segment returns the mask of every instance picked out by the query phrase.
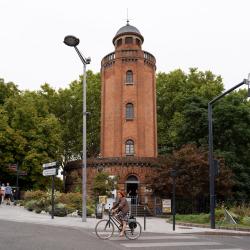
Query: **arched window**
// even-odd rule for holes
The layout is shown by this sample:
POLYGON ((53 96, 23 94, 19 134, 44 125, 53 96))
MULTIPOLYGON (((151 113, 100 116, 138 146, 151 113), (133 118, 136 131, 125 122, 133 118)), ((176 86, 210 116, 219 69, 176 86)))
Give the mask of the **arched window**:
POLYGON ((126 37, 125 40, 125 44, 132 44, 133 42, 133 38, 131 37, 126 37))
POLYGON ((126 106, 126 120, 133 120, 134 118, 134 105, 131 103, 127 103, 126 106))
POLYGON ((117 47, 121 45, 122 45, 122 39, 118 39, 120 40, 117 40, 117 47))
POLYGON ((126 141, 125 148, 125 154, 128 155, 134 155, 134 141, 130 139, 126 141))
POLYGON ((129 84, 133 83, 133 72, 130 70, 129 69, 126 73, 126 83, 130 83, 129 84))

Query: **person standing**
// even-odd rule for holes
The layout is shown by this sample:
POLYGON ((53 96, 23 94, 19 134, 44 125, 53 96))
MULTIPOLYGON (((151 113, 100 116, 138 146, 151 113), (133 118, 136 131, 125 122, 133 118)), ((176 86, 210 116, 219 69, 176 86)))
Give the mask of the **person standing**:
POLYGON ((7 200, 6 205, 10 205, 10 203, 12 196, 12 188, 9 184, 8 182, 5 188, 5 197, 7 200))
POLYGON ((5 187, 4 183, 2 183, 0 193, 1 191, 1 203, 3 203, 5 198, 5 187))

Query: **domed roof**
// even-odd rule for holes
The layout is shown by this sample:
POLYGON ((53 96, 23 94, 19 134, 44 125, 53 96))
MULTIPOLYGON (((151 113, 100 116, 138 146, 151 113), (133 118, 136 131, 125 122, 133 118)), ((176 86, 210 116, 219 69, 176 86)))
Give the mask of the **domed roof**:
POLYGON ((120 28, 116 34, 116 36, 117 36, 124 33, 136 33, 140 35, 141 35, 140 31, 135 27, 131 25, 128 24, 120 28))
POLYGON ((117 38, 118 37, 122 35, 129 34, 133 34, 139 36, 141 39, 143 43, 144 39, 140 32, 137 28, 133 26, 128 23, 126 23, 128 24, 124 26, 119 29, 116 34, 114 38, 113 39, 113 44, 117 38))

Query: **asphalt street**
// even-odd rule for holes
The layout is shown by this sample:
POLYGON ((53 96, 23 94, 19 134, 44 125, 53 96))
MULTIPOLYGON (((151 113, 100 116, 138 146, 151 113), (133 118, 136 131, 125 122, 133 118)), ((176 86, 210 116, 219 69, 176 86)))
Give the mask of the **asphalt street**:
POLYGON ((0 250, 60 250, 81 250, 90 250, 137 249, 149 249, 160 250, 164 249, 169 250, 205 250, 209 249, 232 250, 250 250, 250 236, 224 236, 212 235, 186 234, 166 234, 142 233, 140 239, 132 241, 124 238, 120 238, 116 235, 109 240, 101 240, 96 237, 92 229, 59 227, 33 224, 0 220, 0 250))

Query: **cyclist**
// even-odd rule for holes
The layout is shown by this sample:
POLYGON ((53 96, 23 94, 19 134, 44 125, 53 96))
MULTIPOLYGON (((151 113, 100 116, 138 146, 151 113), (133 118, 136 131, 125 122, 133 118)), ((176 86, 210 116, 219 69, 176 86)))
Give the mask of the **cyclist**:
POLYGON ((112 208, 112 212, 115 213, 116 211, 117 215, 117 218, 120 222, 122 226, 121 227, 120 237, 124 236, 124 234, 128 220, 128 218, 129 206, 125 196, 125 193, 122 191, 118 191, 118 200, 117 204, 115 204, 112 208))

